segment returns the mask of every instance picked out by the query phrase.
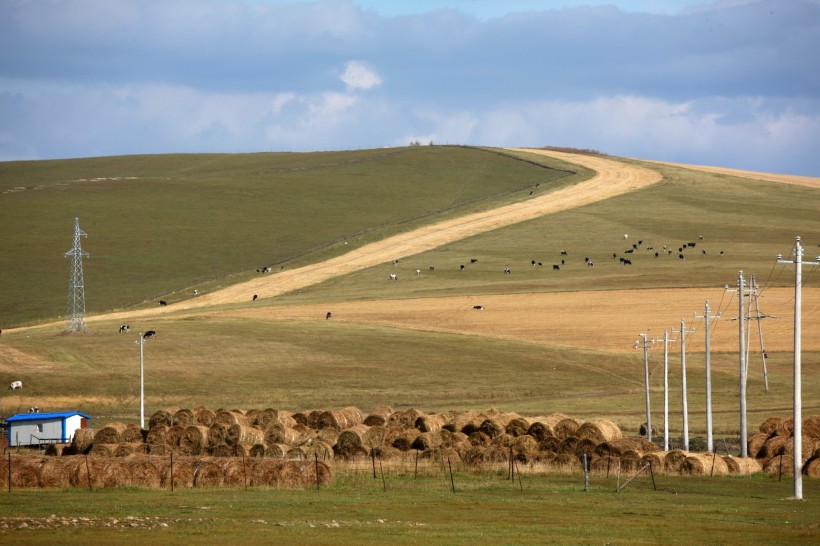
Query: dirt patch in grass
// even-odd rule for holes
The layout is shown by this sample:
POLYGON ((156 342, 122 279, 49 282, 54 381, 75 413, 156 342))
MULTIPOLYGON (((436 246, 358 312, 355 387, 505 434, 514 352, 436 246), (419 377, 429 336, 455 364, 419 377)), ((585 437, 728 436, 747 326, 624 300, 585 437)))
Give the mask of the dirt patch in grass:
POLYGON ((713 173, 752 179, 803 186, 814 188, 820 188, 820 177, 813 177, 749 171, 722 167, 691 165, 659 161, 647 161, 654 163, 713 173))

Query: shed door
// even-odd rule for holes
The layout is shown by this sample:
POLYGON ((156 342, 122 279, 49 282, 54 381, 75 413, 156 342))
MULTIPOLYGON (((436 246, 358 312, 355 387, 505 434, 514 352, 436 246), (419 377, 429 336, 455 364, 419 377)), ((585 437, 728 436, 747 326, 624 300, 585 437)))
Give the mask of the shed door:
POLYGON ((81 419, 81 424, 80 428, 83 429, 89 428, 88 427, 88 419, 83 417, 81 419))

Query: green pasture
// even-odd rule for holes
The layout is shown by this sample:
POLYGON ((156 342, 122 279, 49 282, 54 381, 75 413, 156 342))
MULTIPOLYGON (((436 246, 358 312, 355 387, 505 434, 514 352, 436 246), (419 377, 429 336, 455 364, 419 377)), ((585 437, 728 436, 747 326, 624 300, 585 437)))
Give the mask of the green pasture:
POLYGON ((649 476, 640 476, 616 493, 617 477, 591 476, 589 491, 585 493, 582 475, 548 475, 524 473, 520 481, 510 481, 504 472, 454 472, 452 485, 442 469, 415 477, 412 468, 400 473, 388 467, 374 479, 369 467, 357 472, 337 469, 333 485, 325 488, 298 490, 244 488, 169 490, 20 490, 0 493, 0 539, 5 544, 61 543, 66 545, 95 543, 116 544, 412 544, 755 544, 773 545, 814 543, 818 530, 817 514, 820 509, 820 480, 804 480, 804 501, 787 500, 792 493, 792 480, 760 475, 749 477, 685 477, 655 476, 656 491, 649 476))
MULTIPOLYGON (((2 344, 31 360, 4 362, 3 377, 22 379, 26 387, 21 391, 7 391, 0 398, 0 414, 21 412, 33 405, 82 410, 94 416, 93 427, 112 421, 139 422, 139 350, 134 332, 154 329, 159 333, 144 346, 146 416, 159 409, 204 405, 215 408, 335 409, 353 404, 366 412, 383 404, 399 409, 415 407, 425 411, 498 409, 539 416, 561 411, 579 419, 608 417, 629 434, 635 434, 644 419, 643 355, 574 350, 533 343, 471 336, 416 331, 333 321, 247 320, 221 318, 217 316, 159 317, 132 323, 131 334, 118 334, 116 322, 93 322, 86 336, 65 335, 59 325, 3 334, 2 344)), ((768 361, 770 392, 765 393, 758 361, 751 359, 748 393, 748 421, 751 434, 766 417, 791 414, 791 354, 770 352, 768 361)), ((732 439, 739 435, 736 353, 712 354, 714 428, 717 437, 732 439)), ((691 436, 705 436, 705 381, 703 354, 691 353, 687 363, 691 436)), ((820 354, 803 353, 804 413, 820 413, 820 354)), ((662 354, 651 354, 653 425, 661 428, 663 401, 662 354)), ((670 428, 674 437, 681 433, 679 373, 673 361, 670 376, 670 428)))
POLYGON ((88 237, 82 240, 83 248, 92 255, 84 263, 87 310, 97 312, 155 302, 159 298, 173 301, 191 296, 193 287, 203 291, 249 278, 259 266, 288 267, 321 259, 427 222, 526 198, 536 183, 545 191, 588 177, 588 171, 544 158, 527 161, 497 151, 460 147, 414 147, 343 152, 136 156, 0 163, 0 328, 54 319, 65 313, 71 264, 63 255, 71 249, 75 216, 88 237))

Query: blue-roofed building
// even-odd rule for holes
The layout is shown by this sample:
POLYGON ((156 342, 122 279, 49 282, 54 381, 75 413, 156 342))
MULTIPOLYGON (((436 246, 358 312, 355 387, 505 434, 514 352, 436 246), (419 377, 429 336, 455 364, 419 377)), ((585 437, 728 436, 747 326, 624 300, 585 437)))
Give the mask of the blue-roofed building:
POLYGON ((77 429, 88 428, 91 416, 78 411, 43 413, 35 412, 15 415, 6 419, 8 426, 8 447, 39 445, 51 443, 70 443, 77 429))

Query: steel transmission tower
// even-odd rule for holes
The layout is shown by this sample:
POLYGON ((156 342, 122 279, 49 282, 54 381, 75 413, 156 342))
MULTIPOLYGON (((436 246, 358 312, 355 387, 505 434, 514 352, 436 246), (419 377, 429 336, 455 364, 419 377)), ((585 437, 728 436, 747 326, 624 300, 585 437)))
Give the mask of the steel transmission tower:
POLYGON ((75 218, 74 224, 73 245, 71 250, 65 253, 65 257, 72 257, 72 262, 66 316, 67 314, 67 322, 66 331, 70 333, 79 332, 86 332, 85 317, 85 307, 84 286, 82 262, 82 256, 89 257, 88 253, 82 250, 81 245, 81 237, 88 235, 79 228, 79 219, 75 218))

